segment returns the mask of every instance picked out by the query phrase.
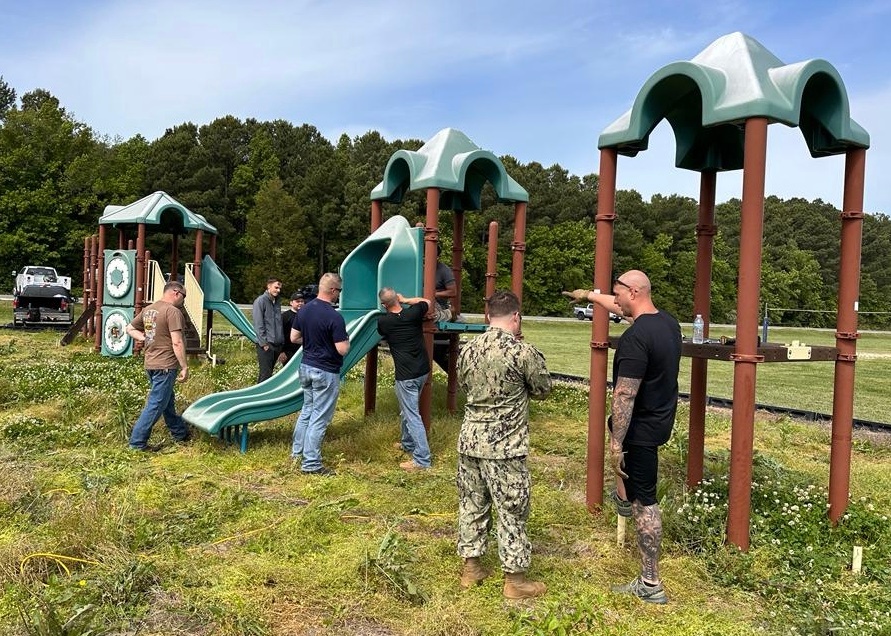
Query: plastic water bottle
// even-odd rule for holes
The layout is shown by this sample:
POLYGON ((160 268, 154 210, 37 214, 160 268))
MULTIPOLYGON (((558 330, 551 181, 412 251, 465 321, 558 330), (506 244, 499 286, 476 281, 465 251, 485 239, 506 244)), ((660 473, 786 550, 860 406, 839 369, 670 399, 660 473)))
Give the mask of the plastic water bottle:
POLYGON ((704 322, 701 314, 697 314, 693 322, 693 333, 692 340, 693 344, 704 344, 704 322))

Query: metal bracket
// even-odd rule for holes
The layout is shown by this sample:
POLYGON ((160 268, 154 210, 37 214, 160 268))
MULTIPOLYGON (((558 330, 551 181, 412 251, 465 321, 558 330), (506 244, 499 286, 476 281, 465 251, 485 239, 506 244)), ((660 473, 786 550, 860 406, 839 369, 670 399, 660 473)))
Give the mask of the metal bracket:
POLYGON ((735 353, 730 354, 730 360, 736 362, 743 362, 760 363, 764 361, 764 355, 754 355, 735 353))
POLYGON ((698 224, 695 229, 695 234, 698 235, 709 236, 713 236, 717 234, 718 229, 716 225, 710 224, 698 224))
POLYGON ((844 211, 840 213, 840 217, 842 220, 851 219, 864 219, 864 211, 844 211))
POLYGON ((595 222, 602 221, 615 221, 616 217, 615 211, 610 213, 599 214, 595 216, 595 222))
POLYGON ((804 344, 794 339, 791 344, 786 344, 787 354, 787 360, 807 360, 811 359, 811 347, 804 344))
POLYGON ((836 358, 838 361, 851 362, 856 362, 857 358, 857 354, 845 354, 839 353, 836 358))
POLYGON ((835 337, 841 340, 855 340, 860 338, 860 332, 836 332, 835 337))
POLYGON ((608 341, 606 342, 591 341, 591 349, 609 349, 610 345, 608 341))

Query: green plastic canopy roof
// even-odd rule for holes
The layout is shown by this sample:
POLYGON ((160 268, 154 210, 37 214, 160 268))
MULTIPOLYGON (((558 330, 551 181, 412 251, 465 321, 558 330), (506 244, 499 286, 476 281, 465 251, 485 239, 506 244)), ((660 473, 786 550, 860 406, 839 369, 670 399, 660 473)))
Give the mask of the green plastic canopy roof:
POLYGON ((487 180, 492 184, 500 202, 528 202, 528 192, 507 174, 499 158, 489 151, 483 150, 476 145, 462 132, 449 127, 440 131, 416 151, 400 149, 391 156, 385 169, 383 180, 372 191, 370 199, 397 203, 401 202, 406 192, 416 190, 434 188, 441 190, 440 210, 475 210, 480 208, 481 189, 487 180))
POLYGON ((217 234, 217 229, 206 221, 202 215, 192 212, 169 195, 162 191, 158 191, 126 206, 107 205, 98 224, 117 226, 135 224, 159 225, 165 232, 181 234, 187 229, 200 230, 212 234, 217 234))
POLYGON ((649 135, 663 118, 668 119, 676 138, 676 166, 692 170, 733 170, 743 168, 744 120, 754 117, 765 117, 771 122, 800 127, 811 156, 818 157, 843 153, 852 148, 869 148, 869 134, 850 117, 847 93, 838 71, 827 60, 815 59, 786 65, 755 39, 739 32, 722 36, 691 60, 668 64, 651 75, 639 92, 631 109, 604 130, 598 141, 598 148, 615 148, 622 155, 633 156, 647 148, 649 135))

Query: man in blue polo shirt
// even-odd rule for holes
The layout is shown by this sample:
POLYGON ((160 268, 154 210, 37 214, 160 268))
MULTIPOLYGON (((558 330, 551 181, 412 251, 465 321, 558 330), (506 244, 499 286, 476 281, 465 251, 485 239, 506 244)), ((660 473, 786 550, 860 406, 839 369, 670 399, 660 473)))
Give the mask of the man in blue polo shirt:
POLYGON ((344 356, 349 350, 350 344, 343 317, 331 305, 338 300, 343 282, 338 274, 326 273, 320 279, 318 297, 309 302, 295 315, 289 339, 295 343, 303 342, 303 355, 299 371, 301 383, 304 391, 304 403, 294 428, 291 457, 295 460, 302 455, 302 473, 307 474, 334 476, 335 472, 321 463, 321 444, 328 426, 332 420, 340 388, 340 373, 344 356))

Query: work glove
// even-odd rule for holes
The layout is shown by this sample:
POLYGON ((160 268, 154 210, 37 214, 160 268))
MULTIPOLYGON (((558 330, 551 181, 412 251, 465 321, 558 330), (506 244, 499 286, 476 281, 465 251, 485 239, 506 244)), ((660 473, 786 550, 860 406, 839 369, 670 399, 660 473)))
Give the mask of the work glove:
POLYGON ((628 477, 627 473, 623 470, 624 466, 624 453, 620 445, 612 441, 610 443, 610 460, 614 471, 617 476, 627 479, 628 477))
POLYGON ((577 289, 570 292, 568 291, 563 291, 562 294, 576 302, 588 302, 588 295, 591 290, 583 289, 577 289))

